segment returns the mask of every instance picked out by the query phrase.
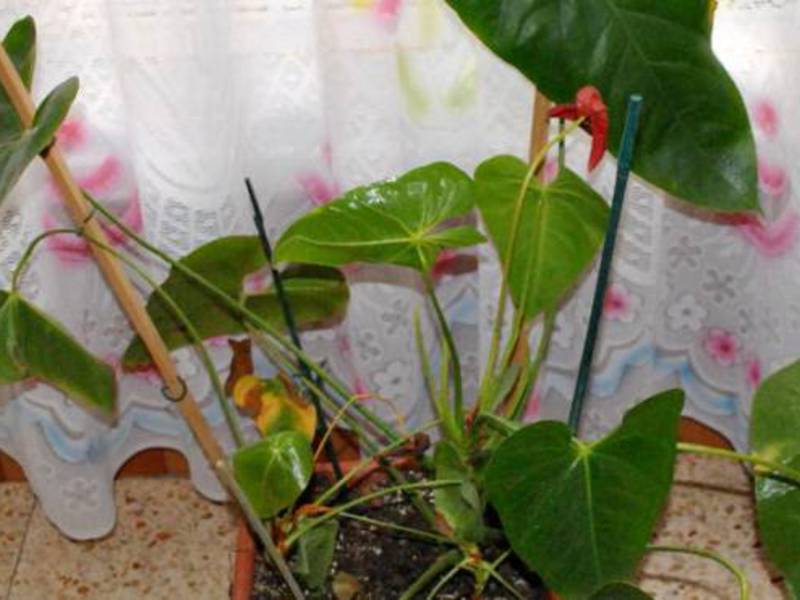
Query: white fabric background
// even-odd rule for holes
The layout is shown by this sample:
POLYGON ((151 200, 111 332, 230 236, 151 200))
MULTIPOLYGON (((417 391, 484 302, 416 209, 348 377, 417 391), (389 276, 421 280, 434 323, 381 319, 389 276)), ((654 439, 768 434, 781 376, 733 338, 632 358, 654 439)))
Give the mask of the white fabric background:
MULTIPOLYGON (((522 77, 486 52, 438 0, 7 0, 0 4, 0 28, 27 13, 34 15, 39 27, 39 64, 35 87, 38 97, 67 75, 79 74, 83 86, 73 117, 84 125, 90 142, 68 155, 79 176, 90 173, 110 155, 121 161, 122 171, 103 197, 122 214, 138 196, 147 237, 177 256, 216 236, 252 230, 241 178, 249 174, 260 194, 273 237, 291 219, 334 193, 435 160, 450 160, 470 172, 481 160, 497 153, 526 154, 533 90, 522 77)), ((790 156, 800 141, 795 114, 799 88, 790 76, 797 59, 797 0, 727 0, 720 9, 714 37, 718 52, 740 85, 756 121, 767 224, 717 223, 689 216, 653 189, 636 181, 631 188, 614 274, 616 304, 607 311, 586 423, 589 436, 609 429, 632 402, 668 385, 682 384, 690 394, 686 412, 723 431, 739 446, 746 446, 749 399, 757 379, 800 353, 800 303, 798 299, 797 203, 790 184, 798 171, 790 156)), ((164 403, 154 382, 130 374, 122 379, 120 419, 114 428, 102 424, 44 385, 0 389, 0 448, 20 461, 48 516, 70 537, 89 538, 106 534, 114 523, 113 474, 134 452, 147 447, 173 447, 187 454, 197 488, 210 497, 222 499, 222 492, 179 418, 164 403)), ((338 330, 309 334, 308 342, 348 383, 391 397, 409 423, 420 422, 428 412, 415 355, 411 319, 422 298, 410 273, 361 268, 348 272, 354 292, 348 319, 338 330)), ((126 323, 90 261, 57 246, 40 252, 23 288, 30 298, 57 317, 101 357, 117 358, 130 338, 126 323)), ((483 248, 477 272, 440 277, 440 290, 453 320, 470 389, 474 388, 489 335, 487 322, 496 301, 497 268, 490 248, 483 248)), ((594 285, 590 277, 560 314, 552 352, 533 417, 565 417, 594 285)), ((4 285, 25 244, 46 224, 66 223, 41 167, 36 167, 0 211, 0 284, 4 285)), ((217 427, 223 422, 193 356, 177 352, 181 369, 217 427)), ((613 181, 614 161, 608 160, 592 180, 607 197, 613 181)), ((573 144, 569 160, 578 169, 585 163, 585 147, 573 144)), ((225 349, 214 349, 221 367, 227 358, 225 349)))

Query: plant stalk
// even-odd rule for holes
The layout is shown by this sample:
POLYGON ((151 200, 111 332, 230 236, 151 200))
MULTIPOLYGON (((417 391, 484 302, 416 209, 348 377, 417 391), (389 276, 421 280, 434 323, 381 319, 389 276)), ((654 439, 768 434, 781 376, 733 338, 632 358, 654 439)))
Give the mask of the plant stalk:
POLYGON ((800 471, 791 467, 751 454, 743 454, 730 450, 696 444, 679 442, 676 446, 679 452, 715 457, 737 462, 748 463, 768 471, 777 476, 787 479, 800 486, 800 471))
POLYGON ((387 521, 379 520, 349 512, 342 512, 339 516, 341 517, 397 532, 408 534, 410 536, 440 544, 457 545, 457 541, 441 535, 418 529, 395 524, 387 521))
POLYGON ((398 600, 413 600, 426 588, 427 588, 436 577, 447 569, 461 562, 462 554, 461 550, 452 550, 439 556, 402 595, 398 600))
POLYGON ((642 96, 632 95, 629 99, 626 120, 618 160, 617 176, 606 238, 603 249, 593 301, 590 318, 568 421, 570 427, 576 435, 579 430, 588 389, 596 344, 606 295, 608 288, 615 247, 631 170, 642 104, 642 96))
POLYGON ((457 424, 462 432, 465 425, 465 420, 463 400, 463 387, 461 365, 459 354, 452 333, 441 305, 436 294, 433 282, 430 276, 426 274, 424 278, 425 282, 426 290, 431 302, 444 340, 447 347, 452 368, 452 376, 454 388, 454 416, 457 424))
POLYGON ((60 234, 71 234, 80 235, 80 232, 74 228, 58 228, 45 231, 37 235, 27 246, 21 257, 17 263, 12 273, 11 280, 11 291, 14 292, 18 291, 21 278, 25 271, 32 257, 35 250, 39 244, 49 237, 60 234))
POLYGON ((734 575, 739 586, 740 594, 740 600, 749 600, 750 595, 749 590, 749 583, 747 578, 743 571, 733 562, 721 555, 712 551, 698 548, 673 546, 667 545, 652 545, 647 548, 647 552, 663 552, 687 554, 713 560, 734 575))

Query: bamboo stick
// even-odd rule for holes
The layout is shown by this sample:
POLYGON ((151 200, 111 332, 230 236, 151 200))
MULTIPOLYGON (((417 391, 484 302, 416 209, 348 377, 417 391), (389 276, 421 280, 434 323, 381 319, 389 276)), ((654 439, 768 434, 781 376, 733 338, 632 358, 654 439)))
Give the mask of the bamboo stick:
MULTIPOLYGON (((530 132, 529 161, 533 161, 547 144, 549 132, 549 111, 552 105, 549 99, 537 90, 534 98, 532 122, 530 132)), ((527 364, 530 358, 530 349, 529 340, 533 327, 533 322, 529 322, 523 324, 519 334, 511 361, 512 364, 522 365, 527 364)), ((537 177, 541 182, 546 164, 545 160, 537 173, 537 177)))
MULTIPOLYGON (((228 468, 224 453, 204 417, 195 399, 179 376, 168 350, 157 329, 146 311, 144 302, 119 261, 96 244, 91 244, 92 251, 101 270, 125 314, 149 351, 158 370, 164 381, 166 390, 172 398, 183 398, 176 404, 209 462, 218 470, 228 468)), ((58 146, 54 145, 44 153, 44 159, 62 196, 73 221, 80 228, 92 239, 97 240, 102 245, 110 245, 107 236, 96 220, 80 188, 72 176, 58 146)), ((26 128, 32 125, 35 113, 35 106, 17 71, 4 48, 0 44, 0 82, 26 128)))
MULTIPOLYGON (((537 90, 534 98, 532 124, 530 134, 530 143, 529 160, 532 161, 545 146, 548 140, 549 126, 549 118, 548 114, 551 107, 551 103, 547 97, 537 90)), ((540 179, 543 168, 539 171, 540 179)))

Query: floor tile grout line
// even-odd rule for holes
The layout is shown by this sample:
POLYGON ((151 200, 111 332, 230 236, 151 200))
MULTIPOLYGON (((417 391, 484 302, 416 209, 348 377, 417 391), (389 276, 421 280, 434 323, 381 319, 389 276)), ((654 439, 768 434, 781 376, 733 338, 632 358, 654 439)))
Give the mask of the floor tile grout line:
POLYGON ((29 513, 23 534, 9 580, 6 593, 4 600, 11 600, 11 595, 13 590, 13 586, 17 576, 27 541, 28 535, 32 525, 32 521, 38 505, 38 499, 34 496, 30 513, 29 513))

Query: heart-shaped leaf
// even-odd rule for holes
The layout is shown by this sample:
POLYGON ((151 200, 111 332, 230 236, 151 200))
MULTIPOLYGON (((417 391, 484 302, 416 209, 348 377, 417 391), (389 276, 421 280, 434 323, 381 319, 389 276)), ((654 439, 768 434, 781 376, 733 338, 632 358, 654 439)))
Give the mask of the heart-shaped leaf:
POLYGON ((483 516, 484 510, 483 501, 480 497, 477 487, 470 472, 470 468, 455 446, 447 440, 442 440, 435 446, 434 461, 437 480, 462 480, 461 485, 442 488, 435 490, 435 506, 437 511, 444 519, 453 532, 457 539, 474 543, 480 543, 484 536, 483 516))
POLYGON ((272 518, 295 502, 308 485, 313 472, 313 456, 310 443, 301 433, 286 431, 270 436, 255 444, 236 451, 233 456, 234 476, 259 516, 264 519, 272 518))
POLYGON ((620 582, 621 583, 613 583, 606 586, 591 596, 591 600, 652 600, 651 596, 632 585, 620 582))
MULTIPOLYGON (((33 19, 28 16, 14 23, 6 35, 2 43, 9 57, 16 68, 26 88, 30 89, 35 64, 36 48, 36 31, 33 19)), ((23 130, 23 126, 18 114, 4 90, 0 87, 0 146, 18 137, 23 130)))
POLYGON ((637 174, 672 194, 697 205, 723 211, 753 210, 758 206, 755 147, 745 105, 734 83, 712 52, 709 37, 709 0, 446 0, 465 23, 492 51, 521 71, 552 101, 570 103, 580 88, 592 84, 600 90, 609 110, 611 151, 618 152, 628 97, 636 92, 644 96, 645 106, 633 168, 637 174))
MULTIPOLYGON (((755 393, 751 416, 751 444, 753 452, 765 459, 790 466, 800 471, 800 362, 795 362, 766 379, 755 393)), ((800 487, 797 483, 774 477, 761 476, 756 479, 757 516, 761 540, 771 561, 781 570, 785 578, 787 588, 795 599, 800 597, 800 487)))
POLYGON ((487 485, 490 501, 498 511, 504 531, 516 553, 555 591, 566 600, 584 599, 606 584, 630 577, 644 552, 657 519, 667 498, 672 480, 679 419, 683 403, 683 392, 674 390, 657 395, 629 411, 620 427, 606 437, 592 444, 573 438, 567 426, 559 422, 542 422, 523 428, 500 445, 487 471, 487 485))
MULTIPOLYGON (((515 249, 510 265, 505 265, 512 298, 516 307, 521 307, 526 317, 532 319, 542 312, 554 310, 587 270, 603 242, 609 211, 605 202, 595 191, 569 169, 562 169, 556 180, 546 186, 533 181, 526 192, 515 249)), ((478 167, 475 176, 475 186, 478 206, 501 261, 505 260, 515 207, 528 167, 522 160, 511 156, 500 156, 488 160, 478 167)))
POLYGON ((445 227, 447 221, 467 214, 474 206, 471 180, 462 171, 447 163, 435 163, 411 171, 399 178, 354 189, 337 200, 313 210, 291 225, 281 238, 275 249, 275 258, 279 261, 339 266, 355 262, 401 265, 426 272, 432 267, 439 252, 445 248, 464 247, 483 242, 485 238, 470 226, 445 227))
POLYGON ((56 132, 67 114, 72 103, 78 92, 78 79, 73 77, 60 84, 43 100, 36 113, 32 127, 23 131, 17 135, 0 143, 0 203, 5 198, 28 166, 53 140, 56 132))
MULTIPOLYGON (((346 309, 350 294, 343 276, 338 270, 321 267, 291 266, 283 274, 284 288, 298 326, 305 328, 343 316, 346 309)), ((259 239, 254 236, 233 236, 218 239, 200 247, 182 259, 183 263, 233 298, 241 297, 244 277, 261 269, 266 264, 259 239)), ((174 268, 160 288, 173 299, 193 324, 203 339, 224 335, 235 335, 247 331, 239 314, 220 303, 216 297, 174 268)), ((186 346, 191 342, 182 324, 158 295, 154 292, 147 303, 147 310, 170 349, 186 346)), ((281 307, 275 290, 271 288, 264 293, 247 296, 244 301, 247 307, 279 330, 285 328, 281 307)), ((122 364, 128 369, 142 368, 150 364, 150 358, 140 338, 136 336, 127 349, 122 364)))
POLYGON ((313 527, 305 532, 297 541, 297 556, 293 571, 302 579, 304 584, 312 590, 319 591, 327 581, 334 555, 339 528, 338 521, 331 519, 313 527))
POLYGON ((82 404, 109 414, 113 412, 116 395, 116 383, 114 371, 110 366, 92 356, 68 333, 60 325, 15 293, 10 294, 0 291, 0 384, 11 384, 30 378, 35 378, 48 383, 82 404))

